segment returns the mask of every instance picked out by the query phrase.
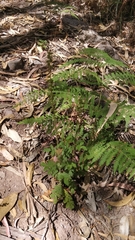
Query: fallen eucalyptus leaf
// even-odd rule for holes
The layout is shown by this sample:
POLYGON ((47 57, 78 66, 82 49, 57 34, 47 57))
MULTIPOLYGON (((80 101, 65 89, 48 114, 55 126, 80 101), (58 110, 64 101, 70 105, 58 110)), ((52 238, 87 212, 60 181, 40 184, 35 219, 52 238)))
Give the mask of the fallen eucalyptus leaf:
POLYGON ((0 146, 0 152, 5 158, 6 159, 9 161, 13 160, 14 158, 7 150, 4 146, 0 146))
POLYGON ((112 202, 114 201, 103 200, 106 202, 110 205, 112 206, 119 207, 124 206, 131 202, 135 197, 135 193, 133 192, 129 194, 129 195, 122 199, 123 200, 112 202))
POLYGON ((30 186, 31 186, 32 182, 32 180, 34 172, 34 167, 35 167, 34 163, 29 164, 27 163, 25 167, 26 167, 26 173, 25 180, 27 185, 30 186))
POLYGON ((6 166, 8 167, 5 167, 5 169, 13 173, 13 174, 17 174, 15 175, 22 177, 22 175, 19 171, 14 168, 10 166, 6 166))
POLYGON ((22 143, 22 139, 17 132, 18 131, 13 130, 15 129, 9 129, 11 128, 8 129, 4 123, 1 128, 1 133, 9 137, 14 141, 20 143, 22 143))
POLYGON ((120 224, 119 228, 120 234, 122 234, 128 236, 129 234, 129 221, 128 216, 123 216, 120 220, 120 224))
POLYGON ((0 204, 0 222, 6 214, 13 208, 17 200, 18 195, 17 193, 13 193, 11 194, 5 198, 4 198, 0 204))

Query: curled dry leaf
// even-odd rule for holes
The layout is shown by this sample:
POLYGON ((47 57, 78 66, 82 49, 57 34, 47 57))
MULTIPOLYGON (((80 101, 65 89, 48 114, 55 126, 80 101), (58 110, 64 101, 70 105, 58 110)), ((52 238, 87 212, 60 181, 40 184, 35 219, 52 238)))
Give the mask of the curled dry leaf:
POLYGON ((80 231, 81 236, 85 238, 85 239, 89 237, 91 232, 91 227, 90 229, 89 223, 85 217, 82 213, 83 212, 79 211, 78 212, 80 219, 80 221, 78 225, 79 225, 80 231))
POLYGON ((133 192, 131 193, 127 196, 121 200, 120 201, 112 202, 114 201, 103 200, 106 202, 110 205, 113 206, 117 207, 121 207, 126 205, 130 203, 132 200, 133 202, 133 200, 135 197, 135 193, 133 192))
POLYGON ((46 186, 42 183, 37 181, 37 182, 34 183, 38 185, 39 185, 42 190, 44 191, 44 195, 43 193, 41 197, 44 199, 44 200, 50 202, 54 202, 52 201, 54 200, 49 197, 52 192, 51 190, 48 190, 46 186))
POLYGON ((34 172, 34 167, 35 167, 34 163, 30 163, 32 164, 26 164, 28 165, 24 167, 26 167, 26 169, 25 172, 26 170, 25 181, 28 186, 31 186, 34 172))
POLYGON ((49 202, 53 202, 53 199, 52 199, 48 197, 44 194, 43 193, 42 197, 45 201, 49 202))

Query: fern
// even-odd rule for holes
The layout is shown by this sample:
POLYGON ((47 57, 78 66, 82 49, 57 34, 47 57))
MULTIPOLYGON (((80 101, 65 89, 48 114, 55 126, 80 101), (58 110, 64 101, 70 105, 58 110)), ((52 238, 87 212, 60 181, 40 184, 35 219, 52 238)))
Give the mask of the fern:
POLYGON ((118 80, 119 84, 122 84, 135 85, 135 74, 128 71, 123 72, 119 71, 117 71, 112 73, 111 73, 107 75, 105 75, 105 80, 106 84, 109 84, 110 82, 110 80, 114 80, 114 81, 118 80))
POLYGON ((99 60, 101 60, 105 63, 103 64, 106 65, 120 67, 126 67, 126 65, 122 62, 114 59, 109 56, 108 54, 101 50, 92 48, 85 48, 87 49, 83 49, 81 52, 82 54, 86 54, 86 56, 88 56, 90 58, 96 58, 94 59, 98 60, 97 66, 100 66, 100 63, 102 67, 103 66, 102 63, 101 64, 99 60))
MULTIPOLYGON (((110 107, 110 101, 100 93, 99 88, 109 88, 109 85, 112 80, 118 81, 118 84, 129 84, 129 78, 133 84, 134 82, 134 75, 130 73, 127 66, 122 62, 114 60, 103 51, 96 49, 87 48, 81 51, 80 55, 71 59, 61 66, 52 76, 48 84, 48 89, 42 91, 41 94, 42 97, 46 96, 43 116, 38 118, 25 119, 22 123, 31 123, 36 122, 43 125, 46 135, 52 136, 55 141, 51 143, 49 143, 45 150, 48 154, 48 160, 42 163, 44 170, 54 177, 58 183, 53 190, 51 196, 56 204, 59 201, 63 201, 66 207, 74 208, 74 196, 78 190, 78 182, 81 182, 88 170, 95 164, 100 165, 113 166, 114 172, 127 173, 129 177, 134 176, 135 170, 135 166, 134 162, 135 156, 135 152, 131 144, 124 143, 116 140, 115 130, 119 124, 123 121, 125 122, 125 131, 127 130, 131 117, 135 117, 135 107, 124 102, 117 102, 117 109, 107 118, 110 107), (99 70, 95 71, 96 66, 99 68, 103 66, 109 68, 111 65, 111 72, 105 75, 100 74, 99 70)), ((33 94, 39 98, 40 94, 36 94, 31 92, 29 99, 36 99, 31 95, 33 94)))
MULTIPOLYGON (((88 156, 92 159, 91 163, 94 163, 98 161, 100 165, 104 165, 109 166, 111 162, 112 163, 114 167, 114 172, 118 171, 120 173, 127 172, 127 167, 132 164, 134 157, 135 159, 135 152, 133 147, 127 143, 125 143, 117 141, 112 141, 108 143, 107 144, 104 140, 103 142, 96 142, 98 143, 93 145, 89 150, 90 155, 88 156)), ((132 178, 132 169, 128 169, 128 173, 132 178)))

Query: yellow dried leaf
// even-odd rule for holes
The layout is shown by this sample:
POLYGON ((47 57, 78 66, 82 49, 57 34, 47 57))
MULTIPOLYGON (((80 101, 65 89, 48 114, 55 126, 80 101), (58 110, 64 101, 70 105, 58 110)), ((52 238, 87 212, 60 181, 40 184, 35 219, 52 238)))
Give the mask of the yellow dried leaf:
POLYGON ((26 179, 25 180, 27 185, 31 186, 33 176, 34 172, 34 167, 35 167, 34 163, 30 163, 32 164, 27 165, 26 175, 26 179))
POLYGON ((26 205, 26 201, 25 201, 22 199, 23 200, 19 199, 17 203, 18 206, 21 211, 26 212, 27 212, 26 205))
POLYGON ((133 200, 135 197, 135 193, 133 192, 131 193, 123 199, 119 201, 113 202, 114 201, 103 200, 106 202, 110 205, 112 206, 119 207, 124 206, 128 204, 132 201, 133 201, 133 200))
POLYGON ((103 31, 104 31, 109 27, 104 26, 106 25, 100 24, 99 25, 100 29, 103 31))
POLYGON ((42 198, 47 201, 49 202, 53 202, 53 199, 50 198, 44 195, 42 195, 42 198))
POLYGON ((5 198, 3 200, 0 204, 0 222, 6 214, 13 208, 17 200, 18 195, 17 193, 13 193, 11 194, 5 198))
POLYGON ((16 216, 16 209, 14 208, 13 207, 10 211, 10 213, 14 219, 16 216))

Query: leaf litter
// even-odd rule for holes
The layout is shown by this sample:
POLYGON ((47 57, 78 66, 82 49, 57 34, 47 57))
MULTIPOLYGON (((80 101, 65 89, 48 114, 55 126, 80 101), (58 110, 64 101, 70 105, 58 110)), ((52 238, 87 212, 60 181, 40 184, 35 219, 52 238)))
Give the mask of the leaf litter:
MULTIPOLYGON (((98 203, 94 193, 91 197, 92 189, 88 182, 87 186, 88 198, 86 202, 84 201, 78 211, 73 211, 63 208, 62 204, 53 205, 50 195, 55 183, 55 179, 51 178, 45 174, 39 164, 45 157, 43 150, 46 140, 42 131, 36 124, 32 127, 24 125, 19 125, 18 121, 31 117, 40 115, 43 110, 43 105, 46 100, 47 96, 39 96, 38 104, 30 100, 25 97, 27 93, 34 89, 41 89, 45 87, 50 74, 48 70, 47 58, 47 47, 53 51, 53 67, 56 71, 57 66, 88 45, 105 50, 112 54, 114 58, 119 58, 126 59, 134 71, 134 59, 132 56, 133 48, 125 47, 125 42, 120 38, 114 38, 112 44, 124 50, 124 56, 120 51, 119 56, 109 43, 110 37, 105 40, 97 33, 102 32, 114 31, 116 26, 115 22, 105 25, 101 24, 92 26, 93 30, 85 29, 89 26, 80 17, 80 13, 75 10, 70 10, 72 17, 63 10, 60 15, 53 5, 47 5, 40 1, 32 1, 1 1, 0 24, 0 32, 1 42, 0 49, 1 53, 0 60, 0 72, 1 76, 0 97, 1 104, 0 111, 0 127, 1 135, 0 152, 1 156, 0 165, 0 191, 2 202, 0 205, 0 218, 4 227, 0 226, 0 237, 7 235, 10 239, 45 239, 49 240, 56 239, 74 239, 78 240, 83 239, 127 239, 128 234, 130 239, 134 239, 134 207, 130 205, 133 202, 134 194, 123 197, 121 200, 117 199, 108 200, 105 193, 106 188, 103 189, 103 195, 98 203), (74 38, 73 33, 82 29, 82 34, 78 35, 74 38), (17 213, 12 215, 10 211, 14 206, 17 213), (9 114, 4 115, 5 108, 12 112, 9 114), (109 205, 124 208, 109 208, 109 205), (8 226, 8 221, 10 221, 11 227, 8 226), (127 231, 122 230, 127 228, 127 231)), ((109 118, 117 106, 112 104, 106 117, 109 118)), ((105 74, 103 68, 101 73, 105 74)), ((57 8, 61 10, 58 4, 57 8)), ((117 191, 114 191, 113 197, 117 191)), ((112 187, 109 188, 113 191, 112 187)))

